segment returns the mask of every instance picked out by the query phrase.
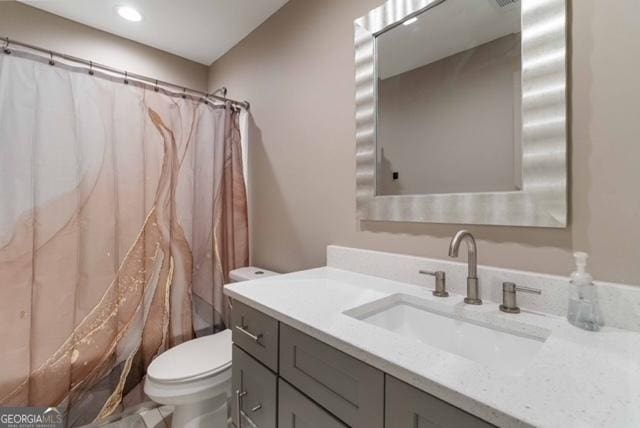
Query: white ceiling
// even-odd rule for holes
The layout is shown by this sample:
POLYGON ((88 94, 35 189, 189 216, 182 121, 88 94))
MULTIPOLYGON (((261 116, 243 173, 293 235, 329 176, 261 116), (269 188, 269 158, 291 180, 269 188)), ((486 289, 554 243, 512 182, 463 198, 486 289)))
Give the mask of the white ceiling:
POLYGON ((211 64, 256 28, 272 14, 285 4, 288 0, 60 0, 53 1, 34 0, 19 0, 29 5, 89 26, 139 42, 206 65, 211 64), (129 22, 118 16, 116 8, 123 5, 135 7, 144 17, 141 22, 129 22))
POLYGON ((520 33, 520 2, 501 8, 496 0, 448 0, 443 3, 419 15, 417 21, 410 25, 400 25, 382 34, 377 38, 378 76, 383 79, 414 69, 513 33, 520 33))

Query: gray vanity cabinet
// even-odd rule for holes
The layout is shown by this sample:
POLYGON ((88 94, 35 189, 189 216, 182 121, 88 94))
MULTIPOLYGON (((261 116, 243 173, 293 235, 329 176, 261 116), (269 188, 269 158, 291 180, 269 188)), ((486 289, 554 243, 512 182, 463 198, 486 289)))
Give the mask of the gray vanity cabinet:
POLYGON ((239 302, 234 302, 232 313, 233 344, 232 383, 233 387, 232 418, 235 428, 425 428, 429 427, 450 428, 484 428, 493 426, 486 422, 382 372, 357 359, 239 302))
POLYGON ((487 428, 494 426, 453 406, 386 374, 385 391, 385 427, 391 428, 487 428))
POLYGON ((280 376, 302 391, 316 402, 331 412, 351 427, 358 428, 383 428, 384 392, 384 373, 328 345, 286 325, 280 324, 280 361, 279 370, 280 376))
POLYGON ((279 380, 278 403, 278 428, 347 428, 347 426, 287 383, 281 379, 279 380))
POLYGON ((273 371, 277 373, 278 359, 278 321, 240 302, 234 302, 231 315, 232 331, 232 341, 273 371))
POLYGON ((277 376, 234 344, 232 356, 232 417, 234 425, 239 428, 255 427, 262 428, 276 428, 277 406, 277 376), (243 419, 239 424, 238 419, 243 419))

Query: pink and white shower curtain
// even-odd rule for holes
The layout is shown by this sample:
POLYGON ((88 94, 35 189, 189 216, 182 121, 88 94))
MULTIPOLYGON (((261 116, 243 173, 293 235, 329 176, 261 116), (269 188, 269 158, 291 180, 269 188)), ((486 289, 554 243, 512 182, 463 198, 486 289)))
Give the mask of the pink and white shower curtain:
POLYGON ((74 425, 103 419, 140 398, 141 381, 150 362, 159 353, 194 337, 192 302, 195 297, 212 306, 215 323, 222 326, 228 311, 221 289, 231 269, 248 264, 247 203, 243 171, 238 112, 229 107, 177 96, 112 77, 59 64, 52 66, 34 56, 16 53, 0 55, 0 347, 0 406, 63 406, 74 425))

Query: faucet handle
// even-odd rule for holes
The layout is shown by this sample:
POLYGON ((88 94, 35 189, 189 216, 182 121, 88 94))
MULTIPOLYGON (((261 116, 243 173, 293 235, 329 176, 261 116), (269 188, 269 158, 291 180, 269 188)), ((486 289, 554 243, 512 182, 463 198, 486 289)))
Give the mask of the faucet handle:
POLYGON ((443 271, 437 271, 423 270, 419 270, 419 274, 435 276, 436 277, 440 277, 438 276, 445 277, 446 275, 447 274, 443 271))
POLYGON ((527 293, 540 295, 543 292, 539 289, 522 286, 516 286, 516 284, 512 282, 503 282, 503 303, 499 307, 500 310, 507 313, 513 313, 515 314, 520 313, 520 309, 516 303, 516 292, 518 291, 527 293))
POLYGON ((446 290, 446 273, 443 271, 435 271, 419 270, 419 273, 425 275, 430 275, 435 277, 435 290, 431 293, 437 297, 447 297, 450 295, 446 290))
POLYGON ((523 286, 516 286, 515 289, 515 291, 524 292, 530 294, 534 294, 541 295, 542 293, 543 292, 539 289, 523 286))

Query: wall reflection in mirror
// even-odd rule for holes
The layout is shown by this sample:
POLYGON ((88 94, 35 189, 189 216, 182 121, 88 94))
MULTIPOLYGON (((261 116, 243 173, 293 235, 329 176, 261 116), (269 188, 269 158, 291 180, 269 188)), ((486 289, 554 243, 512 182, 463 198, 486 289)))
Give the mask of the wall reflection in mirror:
POLYGON ((522 188, 521 113, 521 25, 519 0, 446 0, 414 17, 410 17, 376 37, 377 96, 376 169, 376 195, 390 195, 515 191, 522 188))

